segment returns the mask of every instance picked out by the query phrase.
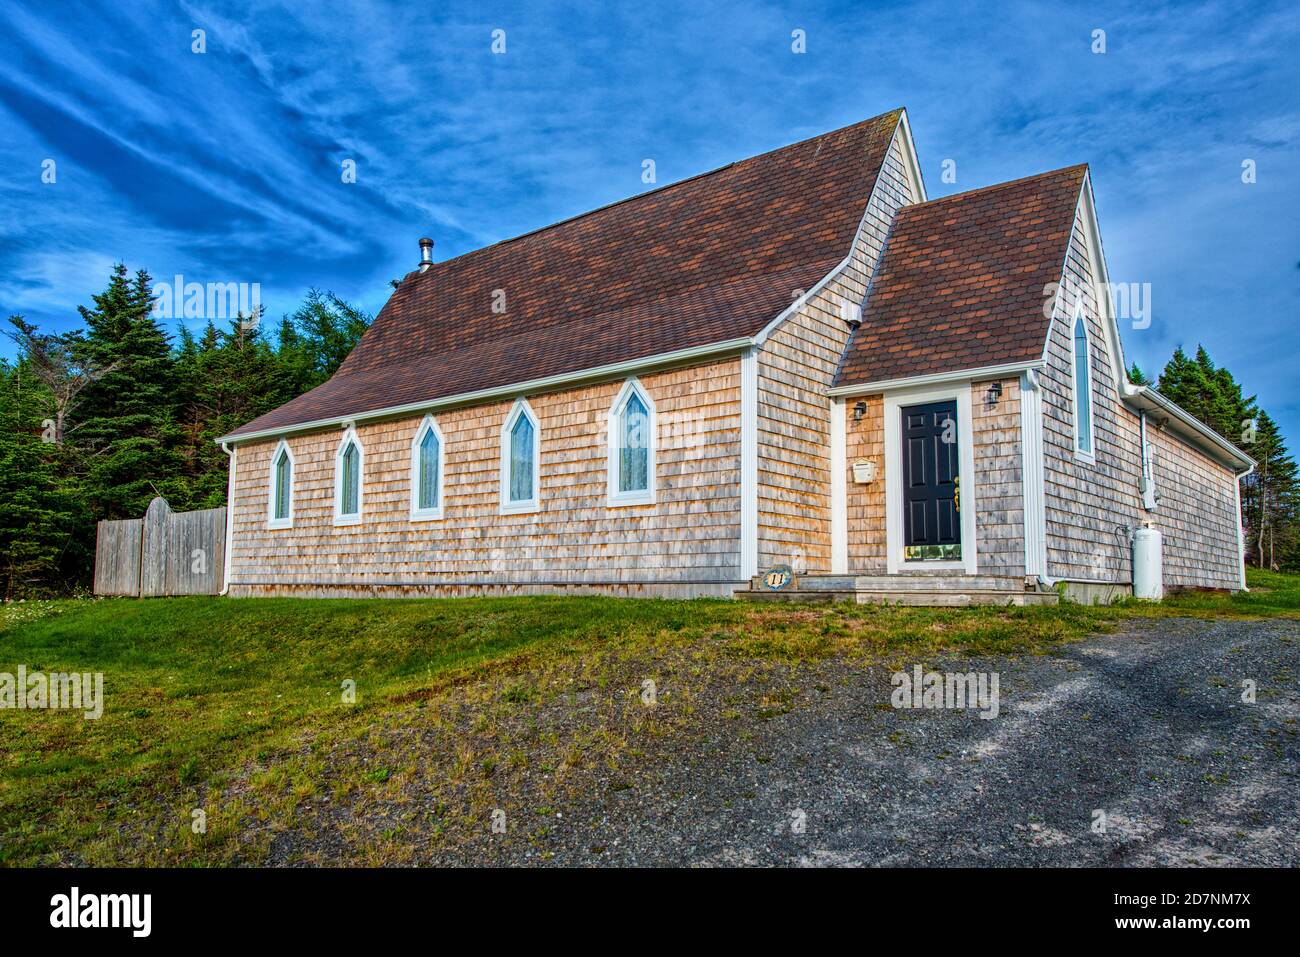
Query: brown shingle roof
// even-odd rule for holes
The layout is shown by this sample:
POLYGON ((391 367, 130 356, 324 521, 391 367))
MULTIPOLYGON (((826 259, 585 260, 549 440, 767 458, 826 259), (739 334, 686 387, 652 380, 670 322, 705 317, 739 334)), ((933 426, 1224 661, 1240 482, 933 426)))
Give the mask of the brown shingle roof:
POLYGON ((333 378, 321 386, 234 431, 234 436, 468 393, 754 335, 792 302, 792 290, 810 288, 846 257, 901 115, 899 110, 701 175, 409 274, 333 378), (506 315, 492 312, 494 289, 505 291, 506 315))
POLYGON ((906 207, 898 213, 864 306, 862 322, 847 350, 835 385, 855 385, 1041 358, 1049 326, 1043 312, 1045 285, 1060 282, 1086 166, 1081 165, 906 207))

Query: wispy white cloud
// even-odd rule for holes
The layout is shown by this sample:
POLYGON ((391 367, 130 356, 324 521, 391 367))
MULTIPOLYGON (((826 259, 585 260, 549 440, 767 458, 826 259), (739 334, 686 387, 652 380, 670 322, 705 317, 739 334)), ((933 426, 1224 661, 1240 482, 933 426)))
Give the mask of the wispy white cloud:
MULTIPOLYGON (((1300 26, 1289 3, 1097 4, 793 3, 654 5, 608 5, 592 12, 562 4, 357 2, 333 6, 229 0, 148 0, 56 17, 35 0, 0 6, 0 56, 15 67, 0 77, 0 163, 19 174, 1 185, 0 307, 71 325, 74 306, 102 284, 102 264, 119 257, 157 272, 262 282, 273 312, 289 309, 308 284, 330 287, 375 309, 416 258, 415 237, 434 234, 440 256, 454 255, 640 191, 641 160, 653 158, 660 184, 906 104, 933 196, 1082 161, 1091 162, 1112 274, 1155 286, 1156 323, 1127 334, 1127 351, 1148 367, 1159 366, 1174 343, 1200 341, 1251 380, 1273 407, 1300 407, 1293 373, 1300 251, 1300 107, 1295 56, 1300 26), (39 187, 39 159, 55 155, 66 172, 58 187, 39 187), (1259 162, 1259 183, 1241 185, 1238 164, 1247 155, 1259 162), (207 54, 190 53, 190 30, 207 30, 207 54), (506 30, 508 54, 491 54, 491 31, 506 30), (958 182, 942 184, 939 163, 956 159, 958 182), (1106 30, 1107 53, 1091 53, 1091 30, 1106 30), (807 54, 792 53, 790 32, 806 30, 807 54), (357 162, 357 184, 339 181, 344 159, 357 162), (71 255, 87 269, 66 279, 62 263, 71 255)), ((1300 410, 1285 423, 1300 435, 1300 410)))

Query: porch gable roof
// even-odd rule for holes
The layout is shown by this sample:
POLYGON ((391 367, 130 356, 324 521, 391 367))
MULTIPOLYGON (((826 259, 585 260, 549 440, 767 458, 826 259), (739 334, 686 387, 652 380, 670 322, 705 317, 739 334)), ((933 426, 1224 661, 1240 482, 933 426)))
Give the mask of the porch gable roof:
POLYGON ((847 349, 835 382, 835 388, 1040 360, 1050 323, 1043 310, 1051 287, 1061 279, 1087 165, 1076 166, 904 207, 898 213, 868 292, 859 325, 847 349))

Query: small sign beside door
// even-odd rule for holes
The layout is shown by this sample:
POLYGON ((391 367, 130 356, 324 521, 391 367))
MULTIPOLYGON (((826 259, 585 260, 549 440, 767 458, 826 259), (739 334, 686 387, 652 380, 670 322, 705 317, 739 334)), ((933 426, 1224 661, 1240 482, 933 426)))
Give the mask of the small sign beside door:
POLYGON ((854 482, 858 484, 870 484, 875 480, 877 471, 877 463, 873 460, 858 460, 853 463, 852 469, 854 482))

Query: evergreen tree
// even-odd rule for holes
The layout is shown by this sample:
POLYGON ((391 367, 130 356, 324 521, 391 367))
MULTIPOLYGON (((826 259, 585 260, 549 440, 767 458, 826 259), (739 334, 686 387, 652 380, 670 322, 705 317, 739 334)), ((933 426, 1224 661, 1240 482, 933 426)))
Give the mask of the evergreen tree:
POLYGON ((80 532, 84 538, 85 508, 76 491, 76 482, 68 480, 68 449, 56 441, 49 410, 55 398, 32 373, 25 359, 14 365, 0 360, 0 592, 6 600, 29 595, 63 590, 84 577, 85 550, 74 546, 80 532))
POLYGON ((176 511, 217 506, 225 502, 229 458, 214 440, 321 383, 333 374, 369 324, 371 317, 330 293, 311 290, 298 310, 283 318, 271 344, 263 333, 262 314, 239 317, 223 330, 210 321, 200 334, 178 327, 174 347, 154 315, 149 275, 118 264, 92 306, 79 308, 85 329, 57 336, 44 334, 17 316, 10 320, 23 357, 16 363, 0 363, 0 594, 11 596, 48 592, 90 583, 97 519, 141 517, 152 496, 162 493, 176 511))
POLYGON ((290 318, 299 338, 314 361, 309 389, 321 384, 334 374, 368 327, 371 317, 333 294, 310 289, 301 307, 290 318))
POLYGON ((1294 568, 1297 540, 1300 536, 1300 479, 1295 461, 1289 452, 1274 420, 1265 412, 1260 412, 1256 420, 1253 441, 1244 444, 1257 463, 1254 473, 1242 481, 1243 509, 1246 519, 1248 557, 1260 568, 1294 568))
POLYGON ((278 328, 276 349, 277 361, 277 392, 290 398, 305 393, 320 383, 318 370, 322 360, 314 353, 310 344, 299 331, 291 317, 284 315, 278 328))
POLYGON ((1243 518, 1248 561, 1262 568, 1294 568, 1300 559, 1300 488, 1296 466, 1273 419, 1258 407, 1255 396, 1245 397, 1242 387, 1228 369, 1215 366, 1206 349, 1200 345, 1193 360, 1179 347, 1160 376, 1159 391, 1248 453, 1257 463, 1254 473, 1241 481, 1243 518))
POLYGON ((166 481, 163 492, 175 508, 185 509, 215 507, 224 503, 226 494, 228 458, 214 440, 294 397, 281 393, 277 356, 260 334, 260 316, 251 319, 242 315, 231 322, 229 331, 219 331, 210 323, 194 353, 191 386, 179 405, 184 439, 185 473, 166 481))
POLYGON ((1209 410, 1212 385, 1207 379, 1201 366, 1187 356, 1179 345, 1159 376, 1156 387, 1158 391, 1173 401, 1189 413, 1206 424, 1212 424, 1209 410))
POLYGON ((88 331, 80 347, 85 362, 113 370, 86 389, 77 442, 83 452, 87 495, 95 519, 139 517, 158 490, 157 482, 175 471, 178 461, 174 449, 178 436, 174 419, 175 365, 168 338, 154 315, 149 275, 141 269, 131 280, 123 263, 117 265, 104 292, 93 297, 95 308, 79 307, 88 331))
POLYGON ((1189 358, 1180 346, 1175 351, 1159 378, 1157 390, 1194 416, 1231 441, 1241 443, 1257 410, 1254 397, 1244 398, 1241 386, 1227 369, 1216 368, 1204 346, 1198 346, 1196 359, 1189 358))

